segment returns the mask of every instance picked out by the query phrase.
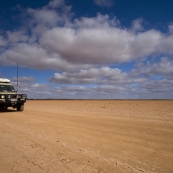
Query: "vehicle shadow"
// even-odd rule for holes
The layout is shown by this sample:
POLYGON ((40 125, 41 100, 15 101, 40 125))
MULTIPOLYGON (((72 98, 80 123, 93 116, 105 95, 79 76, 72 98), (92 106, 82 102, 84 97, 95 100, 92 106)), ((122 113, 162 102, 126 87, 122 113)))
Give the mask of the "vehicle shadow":
POLYGON ((6 110, 0 110, 0 113, 4 113, 13 112, 17 112, 17 110, 13 109, 15 110, 10 109, 12 110, 8 109, 6 110))

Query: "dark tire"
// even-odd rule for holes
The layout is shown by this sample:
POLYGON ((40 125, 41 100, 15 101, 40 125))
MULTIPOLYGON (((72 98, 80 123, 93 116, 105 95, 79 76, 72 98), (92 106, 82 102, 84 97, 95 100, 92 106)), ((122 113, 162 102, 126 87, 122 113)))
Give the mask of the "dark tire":
POLYGON ((9 107, 5 106, 4 105, 3 110, 7 110, 8 108, 9 107))
POLYGON ((24 109, 24 105, 21 105, 17 107, 17 111, 23 111, 24 109))
POLYGON ((0 109, 2 111, 6 111, 8 107, 6 106, 1 106, 0 109))

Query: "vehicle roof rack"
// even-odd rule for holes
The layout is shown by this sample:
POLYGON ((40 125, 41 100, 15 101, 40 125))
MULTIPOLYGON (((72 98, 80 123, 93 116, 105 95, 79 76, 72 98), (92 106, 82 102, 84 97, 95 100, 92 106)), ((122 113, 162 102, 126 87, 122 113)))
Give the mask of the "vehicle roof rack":
POLYGON ((10 83, 10 80, 9 79, 1 78, 0 77, 0 82, 3 83, 10 83))

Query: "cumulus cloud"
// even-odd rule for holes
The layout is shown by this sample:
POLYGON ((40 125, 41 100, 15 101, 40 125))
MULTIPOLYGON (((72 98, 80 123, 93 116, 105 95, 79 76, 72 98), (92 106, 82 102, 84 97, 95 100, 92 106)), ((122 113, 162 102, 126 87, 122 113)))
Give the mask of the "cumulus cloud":
POLYGON ((7 42, 3 36, 0 36, 0 46, 4 46, 8 43, 7 42))
POLYGON ((99 6, 104 7, 111 7, 113 5, 113 1, 111 0, 94 0, 94 3, 99 6))
POLYGON ((53 0, 49 2, 48 7, 55 8, 65 6, 64 0, 53 0))
POLYGON ((18 91, 18 93, 25 93, 29 95, 31 94, 30 89, 31 89, 30 85, 36 81, 33 77, 20 77, 19 76, 18 81, 17 83, 17 79, 18 78, 14 77, 10 79, 10 81, 16 91, 18 91))
POLYGON ((100 84, 107 84, 112 82, 116 84, 121 83, 122 83, 123 80, 124 82, 127 75, 126 73, 122 73, 121 70, 117 69, 118 68, 112 69, 108 67, 103 67, 99 68, 92 68, 85 70, 80 70, 80 71, 75 73, 71 73, 63 72, 62 74, 58 73, 55 73, 53 77, 49 80, 52 82, 58 83, 61 84, 93 84, 91 83, 100 84))
POLYGON ((37 22, 40 24, 44 24, 47 25, 52 26, 56 25, 57 21, 59 21, 59 17, 57 13, 53 10, 45 9, 33 10, 35 9, 28 9, 28 12, 35 20, 37 22))
POLYGON ((23 42, 27 42, 29 38, 28 37, 28 36, 25 31, 21 31, 23 30, 19 31, 12 31, 14 32, 10 31, 7 31, 7 35, 8 43, 16 43, 23 42))
POLYGON ((146 79, 136 76, 134 77, 130 72, 129 74, 121 71, 120 69, 114 68, 104 67, 100 67, 102 68, 93 68, 86 70, 80 70, 79 72, 75 73, 67 73, 65 72, 61 74, 59 73, 55 73, 54 76, 49 80, 52 82, 59 84, 91 84, 108 85, 128 85, 132 83, 141 83, 145 81, 146 79))
POLYGON ((50 1, 48 5, 41 8, 37 9, 28 8, 26 12, 26 15, 31 17, 28 19, 30 19, 29 23, 32 27, 36 26, 36 28, 32 28, 32 30, 41 27, 46 28, 50 28, 59 25, 63 25, 64 23, 69 21, 73 15, 71 12, 71 6, 67 6, 64 1, 65 0, 52 0, 54 1, 50 1))
POLYGON ((38 44, 31 44, 21 43, 19 44, 18 44, 11 49, 6 51, 7 52, 2 53, 1 58, 1 62, 6 65, 16 65, 16 62, 19 62, 21 66, 22 65, 33 68, 38 69, 54 69, 58 71, 75 71, 76 69, 83 68, 87 68, 91 67, 91 65, 83 64, 73 64, 68 62, 60 57, 60 55, 56 53, 52 53, 39 46, 38 44))
MULTIPOLYGON (((169 33, 164 33, 155 29, 145 30, 142 24, 143 20, 139 19, 133 20, 131 28, 124 28, 120 23, 116 17, 112 18, 108 15, 97 14, 95 17, 88 17, 72 18, 73 14, 70 6, 67 6, 63 0, 53 0, 47 5, 41 8, 36 9, 28 8, 25 13, 27 23, 18 30, 10 31, 6 31, 5 36, 0 36, 0 63, 4 65, 11 66, 16 65, 16 62, 20 62, 20 65, 29 68, 48 70, 54 70, 55 72, 49 80, 52 83, 49 85, 36 83, 32 77, 25 77, 21 78, 21 84, 24 90, 34 96, 38 96, 43 91, 49 97, 54 97, 54 93, 58 93, 61 98, 69 98, 82 97, 83 93, 87 93, 86 97, 105 97, 105 93, 111 99, 113 96, 121 98, 122 93, 126 98, 130 98, 134 95, 137 95, 136 98, 142 95, 149 96, 151 92, 157 91, 160 92, 164 90, 162 87, 165 83, 167 91, 171 91, 172 80, 173 73, 172 68, 173 64, 172 60, 173 50, 173 39, 172 24, 169 25, 169 33), (127 73, 115 66, 128 62, 140 63, 133 68, 136 68, 127 73), (149 57, 154 57, 159 59, 153 63, 151 59, 146 64, 145 61, 149 57), (160 55, 166 55, 159 61, 160 55), (52 87, 54 83, 59 87, 52 87), (88 87, 93 84, 95 87, 88 87), (160 75, 159 80, 157 77, 160 75)), ((111 6, 113 1, 95 0, 96 4, 102 6, 111 6)))
POLYGON ((132 31, 136 32, 141 31, 145 30, 144 29, 143 25, 142 27, 142 22, 143 22, 142 18, 141 18, 134 20, 132 23, 132 31))
POLYGON ((30 37, 24 30, 14 31, 7 31, 7 40, 0 38, 0 43, 4 45, 6 44, 11 46, 0 54, 0 63, 12 65, 18 60, 25 66, 41 69, 55 69, 58 71, 65 71, 69 69, 72 70, 79 67, 91 67, 94 65, 102 65, 114 63, 119 63, 130 62, 142 58, 147 58, 147 56, 152 56, 158 54, 173 54, 173 35, 169 34, 164 34, 157 30, 143 30, 142 24, 142 20, 138 19, 134 21, 131 29, 121 28, 119 21, 115 18, 111 18, 107 15, 103 15, 99 14, 95 17, 90 18, 84 17, 70 21, 71 13, 69 10, 61 10, 60 12, 54 9, 61 7, 71 9, 62 1, 52 1, 46 6, 39 9, 28 9, 27 12, 31 17, 30 21, 35 24, 29 24, 30 30, 30 37), (32 61, 28 60, 32 58, 32 61))
POLYGON ((173 60, 170 58, 164 57, 163 56, 159 62, 152 62, 148 61, 146 64, 142 63, 137 69, 133 70, 133 73, 140 74, 138 73, 148 76, 154 76, 159 75, 163 78, 168 79, 168 78, 173 80, 173 60))
MULTIPOLYGON (((26 76, 22 77, 19 77, 18 80, 19 82, 24 83, 29 83, 34 82, 37 80, 35 78, 30 76, 28 77, 24 77, 26 76)), ((17 77, 13 77, 15 78, 12 78, 11 82, 16 82, 17 81, 17 77)))
POLYGON ((173 34, 173 24, 170 24, 168 27, 170 33, 173 34))
MULTIPOLYGON (((115 28, 109 26, 106 28, 83 28, 78 30, 71 28, 65 28, 56 27, 45 32, 44 33, 39 40, 39 44, 37 43, 31 44, 27 44, 27 43, 15 45, 10 49, 5 51, 1 56, 0 60, 9 63, 7 59, 14 59, 16 58, 28 66, 36 68, 35 64, 39 64, 46 67, 44 64, 47 63, 47 66, 52 65, 53 69, 56 63, 59 66, 65 62, 69 62, 69 66, 74 63, 85 64, 105 64, 119 62, 117 63, 129 62, 138 58, 145 57, 156 54, 163 53, 173 53, 172 44, 173 36, 166 36, 159 32, 155 30, 151 30, 141 33, 137 35, 126 30, 115 28), (49 58, 48 53, 49 55, 51 51, 54 55, 56 54, 57 58, 49 58), (34 60, 29 63, 26 60, 27 57, 34 60)), ((17 41, 18 37, 13 37, 12 41, 17 41)), ((23 40, 28 38, 27 37, 23 37, 23 40)), ((62 68, 58 69, 62 71, 62 68)), ((20 36, 20 41, 22 38, 20 36)), ((16 35, 15 33, 12 35, 16 35)))
POLYGON ((167 36, 156 30, 151 30, 143 32, 136 34, 127 30, 116 27, 116 23, 114 22, 112 27, 112 21, 110 21, 108 16, 99 15, 95 18, 92 18, 77 20, 75 24, 71 28, 67 27, 61 28, 57 27, 45 32, 40 40, 41 45, 49 48, 58 53, 65 59, 72 62, 91 63, 100 64, 117 62, 121 63, 125 62, 129 62, 138 58, 142 57, 146 57, 154 54, 163 52, 172 53, 171 36, 167 36))

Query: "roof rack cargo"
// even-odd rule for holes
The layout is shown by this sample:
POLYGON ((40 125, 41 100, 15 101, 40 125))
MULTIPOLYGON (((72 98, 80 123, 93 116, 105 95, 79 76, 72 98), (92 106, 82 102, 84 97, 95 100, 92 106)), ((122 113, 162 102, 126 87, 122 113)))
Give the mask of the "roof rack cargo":
POLYGON ((10 83, 10 80, 9 79, 1 78, 0 77, 0 82, 5 83, 10 83))

